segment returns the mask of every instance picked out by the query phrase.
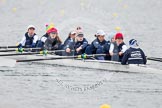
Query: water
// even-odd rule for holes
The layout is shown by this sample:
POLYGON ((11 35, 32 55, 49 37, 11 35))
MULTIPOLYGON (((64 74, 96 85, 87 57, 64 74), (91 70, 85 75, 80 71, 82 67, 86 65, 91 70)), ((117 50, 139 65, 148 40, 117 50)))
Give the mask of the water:
MULTIPOLYGON (((58 65, 46 65, 31 63, 19 63, 13 68, 0 67, 0 108, 67 108, 99 108, 100 105, 105 103, 109 104, 114 108, 162 108, 162 79, 161 75, 154 74, 130 73, 118 73, 100 70, 78 68, 57 66, 58 65)), ((114 31, 114 28, 118 26, 121 27, 122 31, 125 35, 125 41, 128 45, 128 39, 135 38, 140 41, 140 45, 148 56, 161 57, 162 52, 161 47, 161 26, 162 22, 161 18, 162 2, 161 0, 144 0, 140 1, 128 0, 99 0, 63 0, 59 1, 55 0, 50 1, 46 0, 41 1, 39 0, 31 1, 33 0, 0 0, 0 26, 1 30, 0 41, 0 45, 15 45, 20 39, 26 30, 27 25, 32 24, 36 25, 37 29, 37 34, 40 36, 44 34, 45 30, 44 23, 54 22, 55 26, 59 29, 60 35, 63 40, 65 39, 69 31, 79 25, 83 27, 85 34, 89 41, 94 40, 94 34, 97 29, 103 29, 107 32, 114 31)), ((162 64, 158 62, 151 62, 149 66, 161 69, 162 64)))

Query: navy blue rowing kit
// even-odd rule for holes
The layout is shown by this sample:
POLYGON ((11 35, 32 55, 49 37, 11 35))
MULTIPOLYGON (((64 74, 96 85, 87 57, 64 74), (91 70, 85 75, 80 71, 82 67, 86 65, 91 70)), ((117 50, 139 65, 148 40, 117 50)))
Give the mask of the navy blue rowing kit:
POLYGON ((65 52, 63 52, 64 57, 66 54, 66 56, 71 55, 79 55, 85 53, 85 50, 88 44, 88 41, 84 38, 83 37, 83 41, 79 41, 75 42, 75 40, 71 38, 67 38, 64 43, 63 48, 63 50, 66 50, 68 48, 72 50, 74 50, 69 53, 65 52), (81 47, 83 48, 78 52, 75 50, 78 48, 81 47))
POLYGON ((34 33, 34 35, 33 36, 29 36, 28 32, 26 32, 24 36, 18 46, 19 47, 33 48, 36 47, 36 44, 38 40, 38 36, 34 33))
POLYGON ((75 49, 75 55, 79 55, 85 53, 85 50, 88 45, 88 42, 84 37, 82 41, 79 41, 75 42, 74 49, 75 49), (76 50, 78 48, 81 47, 82 48, 78 53, 76 50))
POLYGON ((43 35, 40 39, 39 41, 38 39, 37 47, 42 48, 44 47, 45 42, 49 36, 47 33, 43 35))
POLYGON ((131 47, 127 50, 126 51, 124 55, 121 63, 124 65, 125 64, 146 64, 147 60, 145 55, 143 51, 139 48, 133 48, 131 47))
MULTIPOLYGON (((64 47, 61 49, 66 50, 68 47, 70 50, 74 50, 75 40, 69 37, 65 40, 65 41, 62 47, 64 47)), ((69 53, 68 53, 65 51, 61 53, 63 54, 61 55, 66 56, 70 56, 74 55, 74 51, 72 51, 69 53)))
MULTIPOLYGON (((90 54, 107 54, 109 51, 110 46, 110 42, 108 42, 105 40, 101 42, 98 40, 98 38, 94 40, 91 44, 91 45, 87 47, 85 52, 87 52, 85 53, 89 55, 90 54)), ((105 57, 103 56, 101 56, 96 58, 99 60, 105 60, 105 57)))

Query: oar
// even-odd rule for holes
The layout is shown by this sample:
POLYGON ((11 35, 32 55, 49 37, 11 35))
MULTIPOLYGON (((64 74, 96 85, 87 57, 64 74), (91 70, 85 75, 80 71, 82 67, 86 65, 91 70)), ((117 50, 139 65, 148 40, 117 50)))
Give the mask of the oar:
POLYGON ((148 57, 146 58, 153 59, 161 59, 162 61, 162 58, 152 57, 148 57))
POLYGON ((10 49, 0 50, 0 52, 11 52, 15 51, 20 52, 27 51, 40 50, 43 48, 19 48, 21 49, 15 48, 17 49, 10 49))
POLYGON ((66 50, 56 50, 52 51, 42 50, 44 51, 36 52, 24 52, 20 53, 8 54, 0 54, 0 56, 13 56, 26 55, 31 55, 40 54, 44 55, 51 54, 55 54, 57 52, 62 52, 66 50))
MULTIPOLYGON (((18 46, 0 46, 0 49, 5 49, 14 48, 18 48, 18 46)), ((31 48, 29 47, 21 46, 23 47, 21 48, 31 48)))
POLYGON ((147 57, 148 61, 149 60, 155 61, 162 62, 162 59, 160 58, 153 58, 149 57, 151 58, 147 57))
POLYGON ((17 48, 17 46, 0 46, 0 49, 4 49, 11 48, 17 48))
POLYGON ((42 54, 39 52, 30 52, 28 53, 24 52, 26 53, 21 53, 9 54, 1 54, 0 56, 12 56, 25 55, 29 55, 42 54))
POLYGON ((84 59, 92 57, 101 56, 106 56, 106 54, 95 54, 91 55, 81 54, 83 55, 71 56, 66 56, 52 57, 48 58, 36 59, 30 59, 18 60, 15 62, 27 62, 38 61, 51 60, 64 59, 74 59, 75 58, 84 59))
POLYGON ((16 51, 16 49, 9 49, 11 50, 5 49, 7 50, 0 50, 0 52, 9 52, 16 51))

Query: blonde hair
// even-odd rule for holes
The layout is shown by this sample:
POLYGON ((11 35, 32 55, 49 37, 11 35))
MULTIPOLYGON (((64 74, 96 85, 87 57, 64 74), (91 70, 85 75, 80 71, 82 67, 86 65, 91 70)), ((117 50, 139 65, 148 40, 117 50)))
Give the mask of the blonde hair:
POLYGON ((58 36, 58 32, 56 38, 58 42, 62 43, 62 41, 60 37, 58 36))

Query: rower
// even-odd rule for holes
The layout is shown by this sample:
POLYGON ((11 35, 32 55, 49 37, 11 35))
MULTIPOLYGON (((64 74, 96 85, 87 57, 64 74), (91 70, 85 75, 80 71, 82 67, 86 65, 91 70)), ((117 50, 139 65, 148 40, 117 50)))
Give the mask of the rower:
POLYGON ((18 48, 22 48, 23 47, 28 48, 32 48, 36 47, 36 44, 38 40, 38 37, 35 32, 35 26, 34 25, 30 25, 27 27, 27 31, 22 39, 18 44, 18 48))
MULTIPOLYGON (((106 33, 102 30, 98 30, 96 34, 95 35, 96 39, 91 43, 92 44, 87 47, 85 52, 87 52, 85 53, 89 55, 92 54, 105 54, 109 51, 109 47, 110 43, 108 43, 105 39, 105 37, 106 33)), ((101 60, 105 60, 105 57, 103 56, 99 56, 95 59, 101 60)))
MULTIPOLYGON (((37 46, 39 49, 40 47, 42 51, 43 49, 45 53, 46 51, 47 50, 60 50, 61 48, 61 44, 62 42, 59 36, 58 35, 58 31, 55 27, 54 29, 54 25, 48 25, 47 23, 46 28, 46 34, 42 36, 38 42, 37 46)), ((60 52, 56 52, 58 53, 54 53, 60 55, 61 55, 60 52)))
POLYGON ((112 43, 116 42, 115 41, 115 37, 116 33, 115 32, 112 32, 108 33, 108 34, 106 38, 106 40, 111 42, 112 43))
POLYGON ((48 24, 50 25, 46 24, 46 32, 40 39, 39 41, 38 39, 37 47, 42 48, 43 48, 44 44, 46 40, 49 36, 49 33, 50 29, 54 28, 54 25, 50 24, 48 24))
POLYGON ((81 32, 79 32, 76 37, 76 41, 74 47, 75 51, 75 55, 80 55, 85 53, 85 50, 88 45, 88 41, 87 41, 85 37, 84 39, 84 34, 81 32))
MULTIPOLYGON (((106 40, 108 43, 107 47, 109 47, 106 49, 110 49, 111 42, 112 43, 116 42, 115 41, 115 37, 116 33, 115 32, 111 32, 107 34, 109 35, 106 36, 106 40)), ((109 60, 109 61, 113 59, 110 55, 108 50, 108 53, 105 58, 105 60, 109 60)), ((118 59, 117 58, 117 60, 118 60, 118 59)))
POLYGON ((71 31, 68 36, 63 45, 63 50, 64 50, 66 51, 61 54, 64 56, 70 56, 74 55, 74 51, 75 39, 77 33, 75 32, 77 31, 71 31))
POLYGON ((142 49, 140 49, 137 41, 138 40, 132 39, 129 41, 129 44, 130 48, 126 50, 126 53, 125 51, 124 56, 122 60, 121 64, 125 65, 126 64, 146 64, 147 60, 145 55, 142 49))
POLYGON ((115 38, 115 42, 113 42, 111 43, 109 52, 111 56, 111 60, 114 61, 120 61, 120 63, 123 57, 124 52, 127 50, 127 47, 123 40, 123 34, 121 33, 116 33, 115 38))
POLYGON ((60 50, 61 48, 61 44, 62 42, 59 36, 58 37, 58 32, 56 28, 52 28, 47 31, 48 36, 46 40, 45 39, 44 48, 42 49, 49 50, 60 50))

